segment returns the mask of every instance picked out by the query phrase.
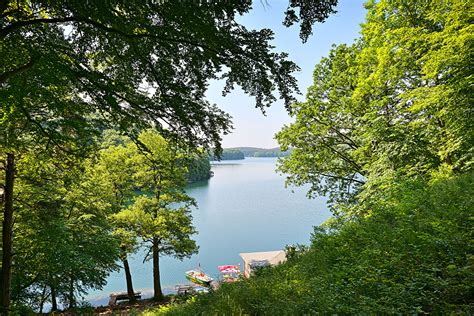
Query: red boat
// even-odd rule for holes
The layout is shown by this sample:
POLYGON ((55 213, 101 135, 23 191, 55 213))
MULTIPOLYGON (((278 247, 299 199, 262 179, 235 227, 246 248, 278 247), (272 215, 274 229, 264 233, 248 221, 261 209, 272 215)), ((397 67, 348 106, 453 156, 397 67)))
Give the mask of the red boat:
POLYGON ((241 277, 240 265, 222 265, 217 267, 220 273, 220 275, 219 279, 223 282, 234 282, 240 279, 241 277))

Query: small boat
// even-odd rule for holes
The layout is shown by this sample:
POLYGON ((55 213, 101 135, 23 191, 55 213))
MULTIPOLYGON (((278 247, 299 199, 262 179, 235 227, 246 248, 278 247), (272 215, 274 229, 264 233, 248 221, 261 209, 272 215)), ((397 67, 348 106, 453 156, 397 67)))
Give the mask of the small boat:
POLYGON ((195 269, 193 269, 185 272, 186 278, 190 281, 196 284, 204 286, 210 286, 210 284, 213 280, 210 276, 199 270, 195 269))
POLYGON ((222 266, 218 266, 218 269, 220 273, 220 280, 227 283, 229 282, 233 282, 238 281, 241 277, 240 265, 222 265, 222 266))

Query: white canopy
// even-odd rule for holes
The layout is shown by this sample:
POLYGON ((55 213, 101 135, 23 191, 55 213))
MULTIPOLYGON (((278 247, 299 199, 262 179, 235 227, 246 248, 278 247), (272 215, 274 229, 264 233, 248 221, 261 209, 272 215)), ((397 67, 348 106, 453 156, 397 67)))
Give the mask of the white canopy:
POLYGON ((276 250, 278 251, 257 252, 245 253, 241 253, 239 254, 242 258, 244 261, 244 263, 249 264, 254 261, 266 261, 271 265, 275 265, 286 261, 286 255, 284 251, 282 250, 276 250))

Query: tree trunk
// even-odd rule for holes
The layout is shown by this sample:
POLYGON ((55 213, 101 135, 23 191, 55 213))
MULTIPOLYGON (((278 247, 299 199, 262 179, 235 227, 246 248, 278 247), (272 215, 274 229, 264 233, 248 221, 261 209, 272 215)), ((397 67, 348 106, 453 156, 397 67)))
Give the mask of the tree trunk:
POLYGON ((69 293, 69 309, 76 307, 76 304, 74 294, 74 281, 72 277, 70 278, 69 293))
POLYGON ((56 311, 57 311, 58 307, 57 309, 57 303, 56 292, 54 287, 51 287, 51 301, 52 305, 51 312, 56 311))
POLYGON ((154 238, 153 241, 152 251, 153 253, 153 273, 154 295, 154 299, 157 300, 163 300, 163 295, 161 287, 160 279, 159 260, 159 255, 158 242, 157 238, 154 238))
POLYGON ((2 246, 2 266, 0 280, 0 312, 5 315, 8 314, 10 306, 11 286, 12 263, 13 247, 13 193, 15 174, 15 158, 13 153, 8 153, 5 169, 5 176, 4 199, 5 201, 3 217, 2 246))
POLYGON ((131 274, 129 265, 126 253, 124 256, 123 263, 126 279, 127 289, 128 299, 129 297, 129 302, 134 302, 136 301, 134 292, 131 274))
POLYGON ((42 314, 43 312, 43 310, 44 304, 46 300, 48 295, 46 294, 47 286, 48 285, 44 285, 41 296, 39 309, 39 313, 42 314))

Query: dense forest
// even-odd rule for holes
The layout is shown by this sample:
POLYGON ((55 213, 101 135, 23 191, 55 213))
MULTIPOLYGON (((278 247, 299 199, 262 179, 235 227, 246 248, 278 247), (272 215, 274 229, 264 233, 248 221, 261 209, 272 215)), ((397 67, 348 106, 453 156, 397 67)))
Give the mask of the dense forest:
MULTIPOLYGON (((155 265, 159 267, 158 256, 170 255, 181 258, 189 256, 197 251, 197 246, 191 237, 195 232, 189 208, 195 205, 194 201, 183 192, 187 181, 189 163, 198 159, 202 153, 188 152, 167 141, 153 130, 146 130, 139 134, 138 141, 147 147, 145 152, 129 138, 118 134, 115 130, 105 130, 96 141, 98 147, 87 156, 65 161, 63 156, 54 157, 25 154, 18 160, 19 171, 16 177, 17 194, 29 199, 17 201, 14 242, 16 251, 12 288, 12 299, 20 306, 24 304, 40 312, 48 302, 54 311, 62 305, 74 308, 88 290, 101 288, 110 272, 123 268, 128 291, 133 294, 133 285, 128 258, 140 248, 149 249, 149 254, 142 260, 153 260, 155 265), (49 180, 42 184, 42 179, 49 180)), ((162 299, 159 268, 153 274, 155 299, 162 299)))
POLYGON ((202 152, 195 155, 189 158, 189 161, 187 166, 188 170, 187 177, 189 183, 205 180, 209 179, 212 175, 211 167, 209 159, 209 156, 207 152, 202 152))
POLYGON ((474 198, 473 150, 474 146, 472 73, 474 45, 471 3, 461 0, 439 1, 408 1, 383 0, 367 2, 367 19, 362 26, 360 38, 351 45, 335 45, 314 69, 314 84, 308 89, 306 101, 292 104, 291 113, 295 120, 276 135, 282 149, 293 148, 291 154, 279 162, 279 170, 288 175, 288 184, 310 186, 309 196, 326 195, 333 217, 323 225, 314 229, 310 246, 295 245, 287 249, 288 262, 275 267, 263 269, 255 276, 240 282, 225 284, 216 292, 194 298, 183 304, 170 305, 148 313, 173 315, 228 314, 245 315, 360 314, 471 314, 474 301, 474 246, 472 242, 474 198))

